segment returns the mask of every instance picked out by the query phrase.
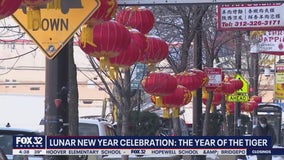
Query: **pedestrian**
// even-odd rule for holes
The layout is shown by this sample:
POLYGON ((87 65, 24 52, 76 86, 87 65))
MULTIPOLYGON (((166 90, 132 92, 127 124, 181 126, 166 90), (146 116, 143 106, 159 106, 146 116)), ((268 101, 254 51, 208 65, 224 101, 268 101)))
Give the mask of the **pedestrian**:
MULTIPOLYGON (((253 129, 253 136, 270 136, 271 138, 271 144, 274 145, 276 141, 276 136, 273 128, 271 124, 268 124, 266 117, 261 117, 258 122, 257 126, 253 129)), ((272 160, 272 155, 257 155, 257 160, 272 160)))

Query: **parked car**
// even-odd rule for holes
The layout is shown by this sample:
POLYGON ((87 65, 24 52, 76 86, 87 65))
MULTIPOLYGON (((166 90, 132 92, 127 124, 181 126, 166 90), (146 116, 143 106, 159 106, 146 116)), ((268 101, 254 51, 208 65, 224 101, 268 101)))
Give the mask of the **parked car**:
POLYGON ((78 133, 79 131, 79 136, 115 136, 116 134, 115 130, 112 124, 111 124, 105 120, 100 118, 79 118, 79 126, 78 133))
MULTIPOLYGON (((79 124, 78 128, 79 136, 115 136, 116 134, 115 130, 112 124, 107 121, 104 119, 96 117, 87 117, 83 118, 79 118, 79 124)), ((40 126, 38 130, 43 134, 44 134, 44 120, 42 119, 40 123, 40 126)))
POLYGON ((44 159, 40 156, 30 156, 14 155, 12 154, 13 144, 13 136, 20 135, 18 136, 23 136, 28 135, 26 136, 38 135, 39 133, 33 130, 25 129, 21 128, 7 127, 0 127, 0 148, 6 156, 8 160, 42 160, 44 159))

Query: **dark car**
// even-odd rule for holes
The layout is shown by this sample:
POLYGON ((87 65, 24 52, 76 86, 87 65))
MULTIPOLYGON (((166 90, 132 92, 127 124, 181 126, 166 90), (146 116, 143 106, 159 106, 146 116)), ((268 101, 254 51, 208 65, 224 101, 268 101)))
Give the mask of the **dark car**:
POLYGON ((13 136, 19 135, 20 136, 30 136, 37 135, 39 134, 35 131, 27 129, 10 127, 0 127, 0 148, 3 153, 7 155, 8 160, 16 160, 14 159, 20 160, 24 160, 22 159, 29 160, 42 160, 43 158, 39 156, 15 156, 12 154, 13 148, 13 136))

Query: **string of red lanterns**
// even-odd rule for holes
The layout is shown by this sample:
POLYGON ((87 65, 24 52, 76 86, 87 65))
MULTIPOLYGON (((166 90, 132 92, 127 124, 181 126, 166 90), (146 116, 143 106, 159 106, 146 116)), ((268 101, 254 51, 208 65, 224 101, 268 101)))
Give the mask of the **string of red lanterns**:
MULTIPOLYGON (((98 47, 99 42, 103 38, 105 43, 100 43, 109 45, 105 39, 111 39, 108 37, 102 36, 98 37, 100 40, 96 41, 94 36, 92 41, 84 47, 80 46, 86 53, 96 57, 100 57, 101 66, 109 65, 114 68, 123 67, 128 67, 137 62, 143 63, 153 67, 153 66, 164 59, 168 56, 168 46, 166 42, 157 36, 146 35, 152 28, 154 24, 154 17, 150 10, 149 10, 144 7, 126 7, 118 12, 115 18, 116 21, 128 27, 138 29, 140 34, 135 34, 138 38, 134 39, 134 31, 133 34, 130 28, 130 43, 125 46, 124 50, 112 51, 109 49, 102 50, 103 47, 98 47)), ((146 92, 155 97, 155 103, 157 106, 161 106, 165 105, 170 106, 167 101, 162 99, 174 93, 173 89, 182 88, 177 86, 181 85, 190 92, 206 86, 209 79, 204 71, 195 69, 191 69, 188 73, 180 73, 175 75, 175 77, 171 75, 162 73, 151 73, 142 80, 142 86, 146 92)), ((222 96, 231 94, 242 87, 242 82, 237 79, 231 79, 227 81, 223 81, 221 87, 215 90, 214 91, 212 106, 215 106, 221 103, 222 96)), ((93 33, 95 26, 106 22, 109 18, 105 19, 100 17, 107 7, 113 6, 118 7, 115 5, 102 5, 104 9, 100 14, 92 16, 93 20, 88 21, 86 24, 92 27, 93 33)), ((207 94, 203 94, 203 104, 207 101, 207 94)), ((98 34, 102 35, 104 35, 99 32, 91 34, 95 36, 98 34)), ((170 102, 173 99, 177 100, 180 98, 171 98, 170 102)), ((222 74, 222 80, 224 80, 224 74, 222 74)), ((254 103, 248 103, 252 107, 254 103)), ((233 112, 232 106, 229 112, 233 112)), ((229 103, 231 107, 233 103, 229 103)), ((110 11, 111 7, 107 9, 110 11)), ((113 12, 114 13, 116 9, 113 12)))

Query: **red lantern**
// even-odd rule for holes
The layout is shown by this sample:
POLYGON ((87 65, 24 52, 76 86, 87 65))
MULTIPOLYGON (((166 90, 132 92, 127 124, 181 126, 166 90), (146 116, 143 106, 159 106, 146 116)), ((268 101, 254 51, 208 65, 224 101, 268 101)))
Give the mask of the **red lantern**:
POLYGON ((52 1, 53 0, 23 0, 22 4, 26 7, 28 25, 27 26, 28 29, 37 28, 41 28, 41 20, 40 7, 41 5, 45 5, 52 1))
POLYGON ((129 44, 127 49, 121 52, 118 56, 112 57, 109 59, 111 64, 115 66, 124 67, 128 67, 134 64, 138 59, 139 55, 141 55, 145 50, 147 45, 146 42, 146 38, 143 34, 136 30, 132 30, 134 29, 130 30, 131 40, 130 44, 129 44))
POLYGON ((130 30, 131 40, 131 41, 127 49, 123 51, 117 56, 109 58, 110 66, 111 64, 110 71, 110 76, 112 79, 116 79, 118 67, 129 67, 134 64, 137 60, 140 54, 141 54, 144 52, 147 45, 146 44, 146 39, 145 35, 141 33, 138 30, 132 29, 130 30))
POLYGON ((187 104, 191 101, 192 96, 190 91, 185 87, 180 85, 178 85, 173 93, 170 94, 166 96, 162 96, 162 101, 164 105, 172 108, 173 113, 173 117, 178 117, 179 115, 179 107, 183 106, 187 104))
POLYGON ((85 53, 95 57, 100 58, 100 64, 103 68, 110 65, 108 59, 111 57, 117 56, 117 55, 125 50, 128 46, 130 42, 131 38, 129 31, 123 25, 118 23, 114 21, 106 21, 102 23, 94 26, 93 29, 93 40, 92 42, 94 45, 87 43, 86 44, 82 43, 81 42, 82 37, 80 35, 80 44, 79 42, 80 47, 85 53))
MULTIPOLYGON (((217 106, 217 105, 221 104, 222 98, 222 93, 218 92, 213 92, 213 96, 212 103, 213 106, 217 106)), ((209 96, 207 91, 204 90, 203 94, 202 92, 202 100, 203 104, 207 105, 206 104, 208 99, 208 95, 209 96)))
POLYGON ((203 71, 195 68, 193 69, 190 70, 190 71, 196 74, 198 75, 196 76, 200 77, 198 78, 202 80, 202 82, 201 87, 202 87, 206 86, 209 80, 209 78, 207 74, 205 74, 207 73, 203 71))
POLYGON ((168 46, 166 42, 160 38, 156 36, 147 36, 147 49, 145 53, 141 55, 138 59, 138 61, 142 63, 147 64, 153 67, 154 64, 159 62, 166 58, 168 55, 168 46))
POLYGON ((173 93, 170 94, 166 96, 162 96, 162 100, 164 105, 171 107, 180 107, 185 105, 191 102, 192 96, 191 92, 185 87, 181 85, 178 85, 173 93))
POLYGON ((241 111, 246 112, 251 112, 255 110, 253 109, 256 109, 258 105, 257 102, 253 101, 247 101, 249 102, 245 102, 241 104, 241 111))
POLYGON ((192 72, 181 72, 176 75, 177 81, 179 85, 183 85, 185 87, 189 90, 192 91, 196 90, 201 87, 201 86, 203 82, 203 80, 196 74, 192 72))
POLYGON ((117 9, 117 1, 115 0, 102 0, 104 1, 100 1, 100 5, 99 7, 92 15, 82 27, 82 31, 81 33, 82 39, 81 37, 81 42, 85 44, 88 43, 94 46, 96 45, 92 43, 93 37, 93 26, 101 23, 105 21, 109 21, 114 15, 117 9))
POLYGON ((234 110, 235 107, 235 103, 233 102, 226 102, 225 106, 226 104, 226 109, 227 113, 232 114, 230 113, 234 113, 235 108, 234 110))
POLYGON ((157 106, 162 106, 162 101, 161 96, 165 96, 170 94, 174 92, 177 86, 177 81, 175 77, 169 74, 165 73, 158 73, 152 72, 154 73, 151 73, 146 77, 142 80, 141 84, 145 91, 146 92, 157 97, 155 101, 157 106))
POLYGON ((229 94, 233 94, 235 91, 235 87, 232 83, 228 82, 222 82, 221 91, 222 93, 226 95, 229 94))
POLYGON ((6 18, 7 17, 13 14, 20 6, 22 2, 22 0, 12 0, 14 1, 8 0, 1 0, 0 3, 0 19, 6 18))
POLYGON ((219 105, 220 103, 221 105, 222 98, 222 94, 217 92, 213 92, 213 99, 212 104, 215 106, 219 105))
POLYGON ((242 88, 243 86, 243 84, 241 80, 239 79, 230 79, 229 82, 230 82, 235 86, 235 90, 238 90, 242 88))
POLYGON ((254 95, 255 96, 251 96, 250 99, 250 101, 254 101, 258 103, 261 103, 262 101, 262 97, 254 95))
POLYGON ((100 5, 99 7, 92 15, 87 21, 86 24, 90 25, 91 26, 102 23, 102 22, 112 20, 110 19, 114 16, 117 9, 118 5, 116 0, 102 0, 100 1, 100 5))
POLYGON ((148 9, 144 7, 126 7, 126 8, 121 10, 117 13, 116 20, 126 26, 134 28, 139 30, 141 33, 146 34, 153 28, 155 20, 154 17, 153 13, 148 9))

